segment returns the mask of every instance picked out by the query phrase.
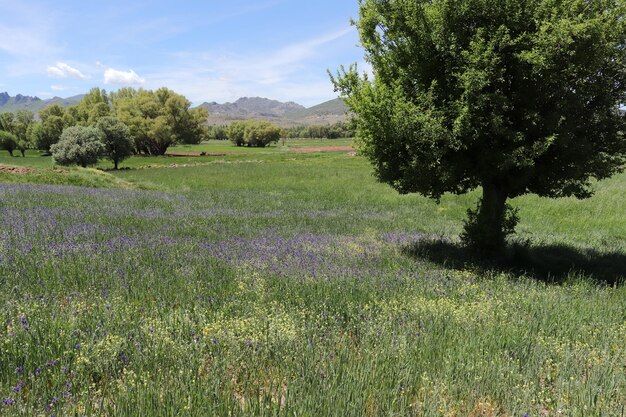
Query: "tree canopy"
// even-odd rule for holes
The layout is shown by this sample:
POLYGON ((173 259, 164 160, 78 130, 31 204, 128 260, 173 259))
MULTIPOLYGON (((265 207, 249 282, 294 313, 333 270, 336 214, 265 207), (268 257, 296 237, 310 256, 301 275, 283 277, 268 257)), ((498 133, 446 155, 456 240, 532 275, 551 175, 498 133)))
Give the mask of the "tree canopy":
POLYGON ((74 125, 74 118, 62 107, 58 105, 53 105, 43 109, 39 113, 40 121, 33 126, 32 131, 32 139, 34 147, 46 153, 50 153, 50 149, 52 145, 58 142, 63 131, 67 127, 74 125))
POLYGON ((154 91, 140 89, 124 88, 110 95, 114 112, 118 119, 129 127, 131 134, 134 139, 136 152, 153 155, 161 155, 165 153, 168 147, 176 143, 198 143, 207 137, 208 133, 205 123, 208 115, 206 109, 200 108, 189 109, 191 104, 185 97, 165 88, 154 91))
POLYGON ((0 130, 10 133, 15 138, 10 142, 5 134, 5 149, 12 155, 13 150, 18 149, 24 157, 26 150, 32 148, 32 130, 34 122, 34 114, 28 110, 21 110, 15 114, 8 112, 0 114, 0 130), (9 150, 8 145, 12 148, 9 150))
POLYGON ((606 178, 623 169, 626 155, 624 120, 620 108, 626 93, 626 3, 620 0, 526 0, 362 0, 357 25, 366 58, 373 68, 373 80, 358 73, 356 66, 341 71, 333 80, 355 118, 362 153, 373 163, 377 177, 402 193, 419 193, 437 199, 447 192, 459 194, 482 186, 483 194, 476 210, 470 212, 462 239, 471 246, 492 250, 502 247, 507 234, 513 231, 517 217, 506 203, 507 199, 527 193, 548 197, 574 196, 581 198, 591 196, 591 180, 606 178))
POLYGON ((281 129, 267 121, 262 121, 248 120, 246 121, 239 121, 231 123, 226 130, 227 135, 232 142, 238 146, 261 147, 265 147, 271 143, 275 143, 281 138, 281 129))
POLYGON ((132 155, 133 151, 133 143, 131 138, 130 131, 127 126, 114 117, 108 116, 100 118, 95 126, 102 132, 102 141, 105 147, 104 154, 108 159, 114 163, 114 168, 117 169, 120 162, 132 155))

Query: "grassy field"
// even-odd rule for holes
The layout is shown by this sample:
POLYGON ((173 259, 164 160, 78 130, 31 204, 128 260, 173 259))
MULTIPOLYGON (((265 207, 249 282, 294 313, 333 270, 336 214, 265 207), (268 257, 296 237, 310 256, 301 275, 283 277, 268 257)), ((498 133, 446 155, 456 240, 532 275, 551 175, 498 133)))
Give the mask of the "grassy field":
MULTIPOLYGON (((596 196, 588 200, 549 200, 528 196, 512 201, 520 210, 517 242, 501 261, 474 259, 456 245, 466 209, 474 205, 478 195, 445 196, 439 205, 417 195, 401 196, 373 179, 369 163, 346 152, 300 154, 276 148, 253 154, 195 157, 132 158, 122 165, 133 169, 105 173, 76 169, 87 187, 17 183, 20 174, 0 174, 0 387, 0 415, 15 416, 148 416, 262 415, 273 416, 623 416, 626 402, 626 287, 616 283, 626 272, 626 174, 598 184, 596 196), (97 175, 106 175, 107 181, 94 183, 97 175)), ((69 173, 55 173, 49 157, 1 158, 0 163, 33 167, 44 181, 62 184, 69 173)))

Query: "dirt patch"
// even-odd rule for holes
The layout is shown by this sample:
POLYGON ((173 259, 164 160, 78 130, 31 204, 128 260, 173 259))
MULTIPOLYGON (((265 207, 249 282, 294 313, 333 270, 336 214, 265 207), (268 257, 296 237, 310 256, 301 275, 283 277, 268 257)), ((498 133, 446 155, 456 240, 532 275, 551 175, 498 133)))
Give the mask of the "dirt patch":
POLYGON ((326 152, 345 151, 347 152, 355 150, 352 146, 321 146, 319 147, 311 147, 293 148, 289 150, 292 152, 303 153, 326 152))
POLYGON ((228 155, 239 154, 236 152, 166 152, 165 155, 168 156, 187 157, 210 156, 224 156, 228 155))
POLYGON ((21 175, 30 173, 35 171, 34 169, 26 167, 5 166, 1 165, 0 166, 0 172, 14 174, 19 174, 21 175))

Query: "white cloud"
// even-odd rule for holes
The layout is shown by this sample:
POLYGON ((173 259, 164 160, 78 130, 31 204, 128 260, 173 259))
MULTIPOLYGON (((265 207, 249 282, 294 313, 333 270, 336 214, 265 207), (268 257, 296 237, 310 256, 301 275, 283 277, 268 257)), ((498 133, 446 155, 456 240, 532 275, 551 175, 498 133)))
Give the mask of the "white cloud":
POLYGON ((145 83, 145 79, 139 76, 134 70, 124 71, 116 70, 112 68, 108 68, 104 74, 104 84, 123 85, 128 85, 141 84, 145 83))
POLYGON ((80 79, 84 80, 90 78, 85 75, 77 69, 70 66, 62 62, 58 62, 56 66, 52 66, 47 68, 48 75, 57 78, 66 78, 70 77, 71 78, 80 79))
POLYGON ((58 91, 62 91, 67 89, 67 87, 60 85, 52 85, 50 88, 53 90, 58 91))
POLYGON ((347 35, 356 35, 354 27, 339 30, 273 50, 250 54, 219 53, 213 52, 198 53, 179 51, 172 57, 173 66, 158 73, 151 73, 147 84, 149 88, 167 86, 184 95, 197 105, 204 101, 232 101, 242 96, 261 96, 284 101, 295 101, 305 105, 313 105, 337 96, 324 68, 336 66, 332 62, 320 64, 316 62, 339 49, 343 51, 350 39, 347 35))

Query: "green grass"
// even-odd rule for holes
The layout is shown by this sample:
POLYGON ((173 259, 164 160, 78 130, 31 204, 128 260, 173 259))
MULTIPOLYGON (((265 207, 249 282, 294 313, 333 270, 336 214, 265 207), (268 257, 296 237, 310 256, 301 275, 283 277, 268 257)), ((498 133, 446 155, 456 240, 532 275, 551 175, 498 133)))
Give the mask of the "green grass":
MULTIPOLYGON (((353 139, 287 139, 284 146, 282 142, 265 148, 238 147, 227 141, 218 141, 212 140, 196 145, 180 145, 168 148, 168 152, 190 152, 199 153, 203 152, 222 155, 191 156, 187 157, 175 156, 134 156, 120 163, 120 168, 139 168, 147 166, 165 166, 174 164, 181 165, 195 165, 224 160, 255 159, 270 159, 288 155, 289 158, 296 157, 296 153, 290 151, 308 147, 347 146, 353 146, 353 139)), ((26 157, 17 156, 11 157, 5 152, 0 153, 0 164, 16 166, 25 166, 39 168, 55 168, 54 162, 51 156, 43 156, 39 151, 27 151, 26 157)), ((97 168, 110 170, 114 165, 108 160, 101 160, 97 168)), ((337 153, 345 153, 344 150, 337 153)))
MULTIPOLYGON (((132 190, 0 183, 0 307, 0 401, 0 415, 146 415, 461 416, 621 416, 626 402, 626 285, 605 285, 604 280, 624 273, 626 262, 626 173, 596 184, 597 194, 589 200, 518 198, 511 203, 520 209, 519 241, 531 240, 503 264, 468 258, 455 244, 467 209, 475 204, 479 194, 445 195, 440 204, 416 195, 401 196, 373 179, 368 162, 345 152, 305 154, 274 151, 252 154, 186 158, 132 158, 123 164, 131 169, 101 173, 138 189, 132 190), (552 274, 559 274, 560 285, 550 284, 552 274)), ((48 157, 11 159, 45 171, 53 164, 48 157)))
POLYGON ((353 139, 286 139, 277 143, 264 148, 244 147, 240 147, 234 146, 230 141, 220 141, 212 140, 204 142, 198 145, 179 145, 169 148, 168 151, 173 152, 213 152, 218 153, 222 152, 227 153, 265 153, 288 152, 289 150, 307 147, 346 146, 353 146, 353 139))
POLYGON ((99 170, 88 168, 80 168, 76 167, 68 168, 56 168, 52 169, 44 168, 32 168, 25 171, 16 173, 4 171, 1 168, 12 167, 16 167, 20 168, 20 166, 11 166, 0 164, 0 183, 37 184, 62 185, 71 186, 94 187, 108 187, 128 189, 138 188, 138 186, 120 178, 99 170))

